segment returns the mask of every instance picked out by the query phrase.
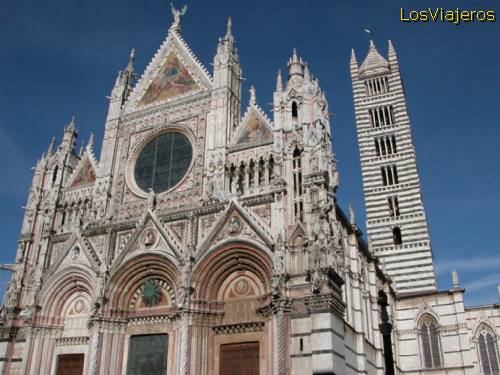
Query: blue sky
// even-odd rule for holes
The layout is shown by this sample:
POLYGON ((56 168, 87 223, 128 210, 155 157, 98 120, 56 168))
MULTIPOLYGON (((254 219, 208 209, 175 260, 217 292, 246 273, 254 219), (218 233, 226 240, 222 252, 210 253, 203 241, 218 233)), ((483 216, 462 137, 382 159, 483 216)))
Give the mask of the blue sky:
MULTIPOLYGON (((363 28, 373 29, 375 42, 382 53, 386 54, 388 38, 393 41, 399 56, 412 123, 423 193, 436 263, 439 288, 450 288, 450 271, 456 269, 465 288, 467 304, 490 303, 498 300, 495 285, 500 282, 500 247, 497 235, 500 231, 500 124, 498 110, 500 103, 500 23, 478 23, 457 25, 436 23, 401 23, 398 9, 435 6, 483 9, 498 3, 487 1, 400 1, 396 0, 222 1, 190 0, 188 12, 182 22, 184 38, 210 72, 218 37, 224 34, 227 15, 233 17, 234 32, 240 53, 244 77, 244 108, 248 99, 247 91, 252 83, 257 88, 257 102, 269 113, 277 68, 284 69, 293 47, 307 61, 326 92, 333 118, 334 151, 338 159, 341 176, 339 199, 344 208, 351 202, 357 213, 357 220, 364 223, 364 206, 348 63, 351 49, 355 47, 360 63, 368 49, 368 37, 363 28)), ((52 136, 60 137, 65 124, 75 114, 80 132, 79 141, 86 140, 92 130, 96 135, 96 148, 100 146, 107 108, 107 100, 118 71, 126 65, 129 49, 136 48, 136 70, 141 73, 162 41, 171 22, 169 1, 151 0, 28 0, 21 2, 3 2, 0 23, 0 167, 3 176, 0 185, 0 262, 13 262, 31 174, 30 168, 48 145, 52 136)), ((1 286, 7 281, 8 274, 4 270, 0 275, 1 286)))

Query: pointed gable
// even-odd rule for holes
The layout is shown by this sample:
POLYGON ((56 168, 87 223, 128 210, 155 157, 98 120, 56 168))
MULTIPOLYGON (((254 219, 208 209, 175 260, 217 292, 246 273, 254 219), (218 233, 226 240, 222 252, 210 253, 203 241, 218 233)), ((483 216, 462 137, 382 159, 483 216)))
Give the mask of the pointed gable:
POLYGON ((132 91, 130 96, 124 107, 124 112, 127 113, 149 107, 158 104, 180 99, 190 95, 194 95, 203 91, 210 89, 212 80, 208 72, 192 52, 178 32, 174 30, 169 30, 168 36, 146 68, 143 74, 132 91))
POLYGON ((253 106, 252 105, 247 112, 238 131, 235 136, 235 140, 232 149, 236 150, 273 143, 273 133, 272 128, 264 115, 253 106))
POLYGON ((93 166, 89 158, 84 158, 80 164, 78 165, 73 174, 70 178, 71 179, 68 184, 68 187, 72 188, 75 187, 89 184, 93 183, 96 179, 96 174, 93 166))
POLYGON ((259 218, 248 208, 242 205, 236 200, 231 200, 223 212, 218 215, 216 221, 209 230, 200 243, 197 250, 197 257, 199 258, 214 245, 229 240, 237 240, 248 239, 260 242, 271 248, 274 242, 270 227, 259 218))
POLYGON ((162 225, 154 212, 148 210, 136 227, 135 231, 126 237, 126 242, 112 265, 111 272, 113 272, 123 263, 126 258, 130 257, 139 252, 150 251, 162 251, 168 254, 171 258, 178 259, 181 257, 182 249, 176 235, 172 233, 170 229, 162 225))
POLYGON ((57 271, 60 269, 77 264, 85 265, 97 272, 100 268, 101 264, 101 260, 89 241, 84 237, 81 234, 77 229, 65 244, 63 250, 58 255, 48 272, 46 278, 47 279, 57 271))
POLYGON ((200 88, 188 70, 177 57, 174 52, 170 52, 167 57, 163 65, 158 72, 139 102, 138 103, 138 107, 150 104, 158 101, 162 101, 176 96, 185 94, 191 91, 196 91, 200 88))

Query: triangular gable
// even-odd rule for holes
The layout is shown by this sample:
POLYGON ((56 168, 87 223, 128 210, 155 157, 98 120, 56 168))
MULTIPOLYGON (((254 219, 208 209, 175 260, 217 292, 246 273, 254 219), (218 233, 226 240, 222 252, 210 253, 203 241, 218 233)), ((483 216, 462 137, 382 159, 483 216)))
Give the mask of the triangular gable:
POLYGON ((135 230, 130 237, 124 248, 116 258, 111 269, 111 273, 115 271, 124 261, 129 255, 131 255, 137 251, 160 250, 166 250, 169 255, 178 259, 181 257, 181 245, 174 234, 169 229, 164 227, 153 212, 148 210, 135 230))
POLYGON ((136 85, 124 107, 124 112, 126 113, 145 108, 158 104, 178 99, 207 90, 211 87, 211 78, 208 72, 194 55, 180 35, 175 30, 170 30, 166 39, 157 52, 136 85))
POLYGON ((270 248, 272 248, 274 241, 270 228, 260 220, 256 216, 252 211, 243 206, 237 201, 233 199, 219 217, 217 222, 213 225, 208 233, 203 239, 200 244, 197 251, 197 258, 199 258, 214 244, 229 238, 240 239, 248 235, 253 234, 262 242, 270 248))
POLYGON ((241 149, 254 146, 253 147, 266 144, 269 144, 273 142, 273 130, 267 119, 262 112, 255 108, 255 106, 251 106, 244 117, 242 122, 235 136, 235 140, 232 147, 234 149, 241 149))
POLYGON ((59 269, 77 263, 86 265, 97 272, 100 270, 101 262, 99 257, 88 240, 87 240, 77 231, 75 231, 66 243, 63 249, 51 267, 46 277, 48 279, 59 269))
POLYGON ((88 157, 84 157, 79 163, 68 180, 67 187, 72 188, 76 187, 90 184, 94 183, 96 179, 96 175, 94 167, 88 157))
POLYGON ((87 185, 94 183, 97 177, 98 165, 97 159, 95 157, 91 142, 85 147, 85 151, 66 183, 66 187, 70 188, 87 185))

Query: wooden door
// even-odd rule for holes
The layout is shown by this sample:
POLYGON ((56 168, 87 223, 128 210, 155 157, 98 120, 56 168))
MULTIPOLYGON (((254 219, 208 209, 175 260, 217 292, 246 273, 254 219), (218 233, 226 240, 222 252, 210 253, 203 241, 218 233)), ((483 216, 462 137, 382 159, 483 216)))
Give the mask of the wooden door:
POLYGON ((220 353, 220 366, 219 375, 259 375, 259 342, 251 342, 249 343, 227 344, 221 346, 220 353))
POLYGON ((56 375, 82 375, 84 367, 84 354, 61 354, 63 355, 58 355, 57 360, 57 368, 56 375))

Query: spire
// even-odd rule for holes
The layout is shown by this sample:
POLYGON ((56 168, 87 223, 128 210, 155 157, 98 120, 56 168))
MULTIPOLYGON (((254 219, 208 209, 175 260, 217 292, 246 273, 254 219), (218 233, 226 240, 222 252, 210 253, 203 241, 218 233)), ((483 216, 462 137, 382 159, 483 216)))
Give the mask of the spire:
POLYGON ((292 56, 289 60, 288 65, 288 72, 290 77, 294 76, 295 75, 303 76, 303 64, 302 60, 298 57, 297 51, 294 47, 292 54, 292 56))
POLYGON ((77 131, 75 123, 75 116, 72 116, 72 118, 70 122, 64 129, 63 138, 61 144, 61 148, 69 151, 73 151, 75 147, 75 140, 77 136, 77 131))
POLYGON ((277 73, 276 86, 276 91, 281 92, 283 89, 283 83, 281 69, 279 69, 277 73))
POLYGON ((128 64, 125 71, 128 72, 133 73, 134 69, 133 65, 135 60, 135 50, 136 49, 132 48, 129 55, 129 59, 128 64))
POLYGON ((389 40, 388 43, 388 58, 392 71, 394 68, 398 69, 398 60, 396 52, 391 40, 389 40))
POLYGON ((394 47, 391 41, 392 40, 388 40, 388 56, 390 60, 393 57, 397 57, 397 55, 394 47))
POLYGON ((251 106, 256 104, 256 91, 253 85, 252 85, 249 91, 250 92, 250 96, 249 105, 251 105, 251 106))
POLYGON ((308 64, 306 63, 308 62, 304 63, 304 79, 308 81, 311 79, 311 76, 308 64))
POLYGON ((370 40, 369 50, 367 55, 359 70, 359 73, 362 74, 366 72, 374 73, 389 72, 389 64, 387 60, 379 53, 373 41, 374 40, 370 40))
POLYGON ((91 132, 89 138, 87 145, 87 146, 92 147, 94 143, 94 139, 95 137, 93 132, 91 132))
POLYGON ((225 38, 227 40, 233 40, 232 29, 232 17, 228 17, 227 24, 227 28, 225 38))
POLYGON ((351 54, 350 63, 351 67, 355 67, 358 68, 358 64, 355 53, 354 49, 351 50, 351 54))
POLYGON ((52 138, 47 151, 47 155, 48 155, 52 154, 55 143, 56 138, 54 137, 52 137, 52 138))
POLYGON ((66 127, 65 126, 64 132, 75 132, 76 128, 75 121, 75 116, 72 116, 71 120, 66 127))

